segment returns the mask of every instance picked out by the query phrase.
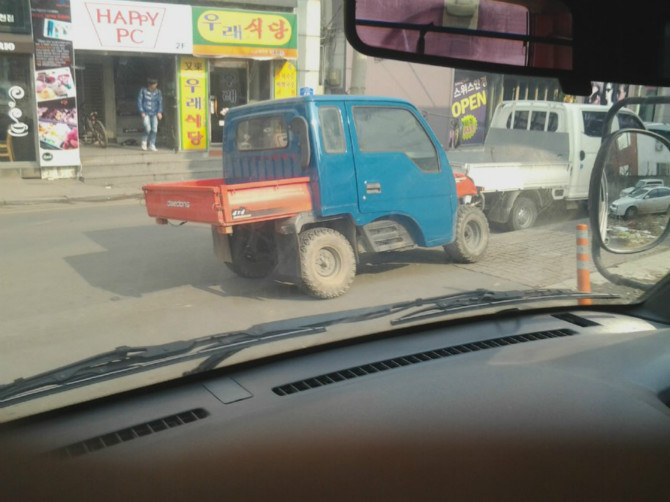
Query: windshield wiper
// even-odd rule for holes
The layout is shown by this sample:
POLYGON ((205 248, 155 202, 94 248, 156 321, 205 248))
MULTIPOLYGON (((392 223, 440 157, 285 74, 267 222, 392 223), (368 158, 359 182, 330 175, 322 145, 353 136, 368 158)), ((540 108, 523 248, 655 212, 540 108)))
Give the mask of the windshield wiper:
POLYGON ((247 330, 223 333, 190 340, 171 342, 159 345, 131 347, 124 346, 27 378, 21 378, 8 385, 0 385, 0 408, 39 397, 151 369, 196 359, 205 359, 198 366, 183 375, 207 371, 244 349, 270 342, 326 332, 329 326, 377 319, 412 310, 408 313, 390 321, 390 325, 398 325, 453 313, 500 305, 509 305, 558 299, 616 299, 618 295, 584 293, 559 289, 507 291, 499 292, 483 289, 473 291, 423 298, 390 304, 296 318, 255 325, 247 330))
POLYGON ((0 408, 28 400, 114 378, 180 362, 206 357, 214 350, 219 355, 225 350, 225 357, 229 357, 243 349, 257 344, 264 343, 280 336, 289 337, 324 332, 325 328, 298 327, 277 332, 270 330, 260 334, 254 334, 252 329, 245 332, 229 332, 186 341, 178 341, 157 345, 132 347, 124 346, 27 378, 19 378, 12 383, 0 386, 0 408))
POLYGON ((392 326, 442 316, 453 313, 479 309, 484 307, 512 305, 542 301, 573 299, 617 299, 618 295, 603 293, 587 293, 564 289, 522 290, 514 291, 494 291, 482 289, 471 292, 423 300, 417 299, 415 307, 423 307, 391 321, 392 326))

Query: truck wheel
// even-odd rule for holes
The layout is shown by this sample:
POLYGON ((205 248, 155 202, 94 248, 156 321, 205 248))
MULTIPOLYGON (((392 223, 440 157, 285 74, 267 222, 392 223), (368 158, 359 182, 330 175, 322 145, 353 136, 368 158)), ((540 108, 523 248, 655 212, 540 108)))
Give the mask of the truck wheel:
POLYGON ((329 228, 322 227, 306 230, 300 236, 299 249, 301 269, 302 289, 307 293, 315 297, 323 299, 334 298, 344 294, 350 287, 356 273, 356 262, 353 250, 349 242, 341 233, 329 228))
POLYGON ((254 230, 239 230, 230 237, 230 242, 232 259, 232 263, 226 263, 229 269, 238 275, 245 278, 262 278, 268 276, 272 271, 276 264, 276 256, 273 235, 272 233, 253 229, 254 230))
POLYGON ((444 246, 445 251, 453 260, 463 263, 472 263, 481 258, 487 249, 489 237, 489 229, 487 220, 483 212, 476 206, 458 206, 457 218, 455 229, 454 241, 444 246))
POLYGON ((527 197, 519 196, 513 204, 507 227, 511 230, 521 230, 529 228, 533 226, 538 216, 538 210, 534 201, 527 197))

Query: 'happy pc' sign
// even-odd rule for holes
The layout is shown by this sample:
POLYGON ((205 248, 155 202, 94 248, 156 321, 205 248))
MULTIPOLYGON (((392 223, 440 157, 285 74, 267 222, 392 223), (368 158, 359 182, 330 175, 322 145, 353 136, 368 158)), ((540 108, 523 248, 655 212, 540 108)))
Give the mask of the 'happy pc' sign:
POLYGON ((192 50, 192 32, 189 24, 184 20, 190 20, 191 10, 189 6, 167 4, 118 1, 82 0, 71 0, 73 25, 78 26, 73 39, 75 49, 150 52, 180 54, 178 53, 190 54, 192 50))

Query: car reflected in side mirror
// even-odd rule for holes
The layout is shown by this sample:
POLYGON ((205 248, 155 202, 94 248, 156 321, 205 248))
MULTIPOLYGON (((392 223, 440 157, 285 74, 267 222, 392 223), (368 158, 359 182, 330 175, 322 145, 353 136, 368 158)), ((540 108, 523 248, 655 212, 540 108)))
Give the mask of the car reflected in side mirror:
POLYGON ((670 143, 659 135, 648 131, 636 130, 621 130, 608 137, 603 144, 596 160, 594 171, 600 173, 595 179, 598 196, 597 213, 595 220, 594 232, 598 233, 603 248, 612 253, 621 254, 635 253, 647 250, 659 244, 667 235, 670 216, 670 143), (664 185, 635 188, 645 178, 657 178, 663 180, 664 185))

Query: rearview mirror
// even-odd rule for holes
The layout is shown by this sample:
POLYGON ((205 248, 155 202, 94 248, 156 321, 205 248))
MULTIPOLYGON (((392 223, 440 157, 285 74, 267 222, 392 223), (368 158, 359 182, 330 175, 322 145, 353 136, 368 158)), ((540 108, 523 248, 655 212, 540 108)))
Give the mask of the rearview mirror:
POLYGON ((670 144, 665 138, 652 132, 639 130, 622 130, 611 135, 603 142, 594 166, 595 192, 598 196, 597 214, 594 229, 600 239, 602 247, 613 253, 626 254, 644 251, 656 245, 667 236, 669 230, 670 210, 670 144))
POLYGON ((486 72, 557 78, 565 94, 589 96, 592 81, 634 83, 649 85, 670 85, 670 61, 667 56, 668 11, 647 0, 625 7, 616 7, 608 0, 438 0, 344 0, 346 39, 359 53, 374 57, 486 72), (623 42, 621 36, 627 33, 634 33, 623 42))
POLYGON ((567 6, 559 0, 547 0, 540 2, 526 2, 510 0, 417 0, 402 2, 395 0, 356 0, 347 6, 352 10, 354 29, 346 34, 355 45, 386 51, 387 57, 404 59, 411 54, 432 59, 434 64, 457 67, 465 62, 474 69, 477 62, 488 64, 486 70, 508 72, 515 68, 535 69, 540 73, 572 70, 573 58, 572 15, 567 6))

